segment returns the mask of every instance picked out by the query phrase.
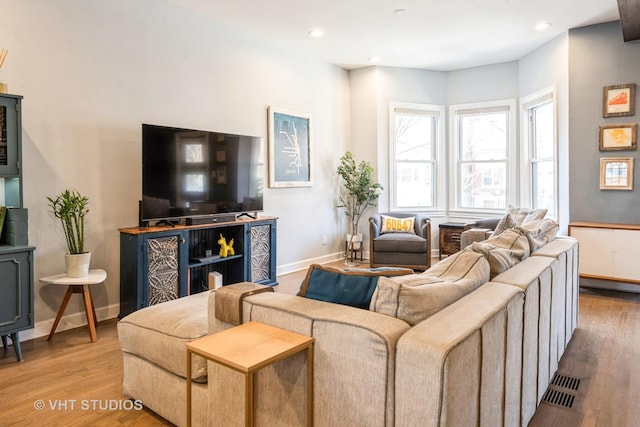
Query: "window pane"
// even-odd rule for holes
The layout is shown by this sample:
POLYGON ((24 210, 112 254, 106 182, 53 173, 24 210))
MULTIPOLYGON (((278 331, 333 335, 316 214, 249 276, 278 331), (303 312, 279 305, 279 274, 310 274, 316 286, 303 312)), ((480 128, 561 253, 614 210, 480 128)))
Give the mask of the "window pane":
POLYGON ((203 143, 187 143, 183 145, 185 152, 184 156, 185 162, 190 163, 201 163, 204 161, 203 148, 203 143))
POLYGON ((461 170, 461 184, 462 190, 460 203, 462 208, 506 208, 506 162, 488 162, 486 163, 463 163, 461 170))
POLYGON ((204 192, 204 174, 185 174, 185 192, 204 192))
POLYGON ((549 213, 555 213, 555 195, 554 172, 554 163, 552 159, 548 161, 541 161, 533 162, 533 208, 538 209, 547 208, 549 213))
POLYGON ((396 179, 396 207, 430 207, 434 205, 433 198, 433 164, 421 162, 396 162, 396 169, 397 174, 396 179))
POLYGON ((627 164, 623 162, 610 162, 606 164, 605 173, 605 184, 608 186, 622 186, 627 184, 627 164))
POLYGON ((533 119, 534 143, 534 157, 540 159, 548 159, 554 157, 554 137, 553 133, 554 129, 553 122, 553 104, 550 102, 533 108, 534 120, 533 119))
POLYGON ((461 151, 460 155, 462 160, 501 160, 506 159, 507 155, 508 129, 508 112, 499 112, 488 114, 472 114, 460 116, 460 145, 461 151))
POLYGON ((435 121, 435 117, 396 113, 395 118, 395 152, 396 160, 433 160, 433 152, 435 121))

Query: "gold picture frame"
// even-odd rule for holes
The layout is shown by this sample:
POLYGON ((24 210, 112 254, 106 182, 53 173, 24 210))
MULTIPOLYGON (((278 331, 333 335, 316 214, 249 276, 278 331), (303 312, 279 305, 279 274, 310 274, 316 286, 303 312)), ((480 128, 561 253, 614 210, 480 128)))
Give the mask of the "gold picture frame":
POLYGON ((635 113, 635 83, 607 86, 603 87, 603 118, 612 117, 633 116, 635 113))
POLYGON ((599 151, 613 151, 636 150, 637 146, 637 124, 616 124, 614 125, 603 125, 599 127, 599 151))
POLYGON ((608 157, 600 159, 600 190, 633 190, 633 157, 608 157))

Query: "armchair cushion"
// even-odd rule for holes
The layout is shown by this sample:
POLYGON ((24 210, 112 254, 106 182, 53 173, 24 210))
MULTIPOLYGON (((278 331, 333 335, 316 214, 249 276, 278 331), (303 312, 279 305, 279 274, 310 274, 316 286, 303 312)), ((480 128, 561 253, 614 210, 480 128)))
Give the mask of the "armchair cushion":
POLYGON ((387 234, 383 234, 374 240, 373 245, 373 250, 379 252, 401 252, 422 253, 426 253, 427 249, 427 239, 421 237, 415 234, 403 233, 391 233, 387 234))

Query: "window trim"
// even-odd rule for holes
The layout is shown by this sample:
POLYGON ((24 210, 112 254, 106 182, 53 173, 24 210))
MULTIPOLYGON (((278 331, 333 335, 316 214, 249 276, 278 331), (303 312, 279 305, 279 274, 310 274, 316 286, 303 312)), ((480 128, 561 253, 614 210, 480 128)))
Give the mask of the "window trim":
POLYGON ((505 109, 508 114, 508 134, 506 162, 507 172, 506 176, 507 182, 516 183, 506 187, 506 205, 517 205, 519 190, 517 154, 517 115, 516 102, 514 98, 473 103, 450 105, 449 110, 449 154, 450 158, 449 165, 449 198, 450 202, 449 211, 455 215, 468 214, 475 216, 501 214, 506 210, 502 208, 493 209, 489 208, 461 208, 461 195, 459 190, 461 170, 460 166, 459 121, 460 112, 475 113, 490 112, 505 109))
POLYGON ((389 203, 391 211, 407 210, 433 213, 446 211, 446 175, 447 167, 446 163, 445 136, 445 105, 415 103, 391 101, 389 105, 389 163, 388 167, 389 175, 389 203), (434 206, 427 208, 417 208, 405 207, 399 208, 396 204, 396 191, 397 184, 396 180, 395 157, 396 140, 395 139, 395 115, 397 111, 403 112, 412 111, 421 112, 436 117, 437 119, 435 131, 434 152, 434 178, 435 184, 433 190, 434 206))
POLYGON ((521 170, 521 205, 527 207, 533 207, 533 169, 532 164, 533 160, 534 142, 531 138, 531 128, 529 118, 529 109, 551 101, 553 110, 553 150, 554 156, 553 160, 554 176, 554 200, 555 212, 548 212, 547 216, 555 219, 559 218, 559 164, 558 160, 559 152, 558 136, 557 99, 557 91, 555 85, 532 93, 521 98, 520 103, 520 117, 521 141, 522 151, 520 168, 521 170))

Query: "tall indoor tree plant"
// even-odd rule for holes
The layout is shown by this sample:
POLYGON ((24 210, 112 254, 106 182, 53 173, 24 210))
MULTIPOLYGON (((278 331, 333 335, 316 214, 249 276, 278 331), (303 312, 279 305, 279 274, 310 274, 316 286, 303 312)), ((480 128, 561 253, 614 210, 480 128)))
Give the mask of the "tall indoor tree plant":
POLYGON ((377 200, 383 189, 381 185, 374 180, 374 169, 369 162, 363 161, 357 163, 352 152, 348 151, 341 157, 339 165, 337 169, 337 173, 341 179, 342 188, 339 198, 338 208, 343 208, 345 214, 349 220, 349 232, 347 236, 347 240, 346 263, 351 257, 351 252, 354 248, 354 236, 358 236, 359 224, 360 220, 363 214, 368 207, 375 206, 377 200))
POLYGON ((67 269, 67 275, 70 277, 85 277, 88 273, 91 253, 85 251, 84 247, 85 237, 85 216, 89 212, 88 205, 89 199, 75 190, 66 190, 56 197, 47 197, 54 216, 60 220, 62 225, 66 240, 68 251, 65 257, 67 269))

